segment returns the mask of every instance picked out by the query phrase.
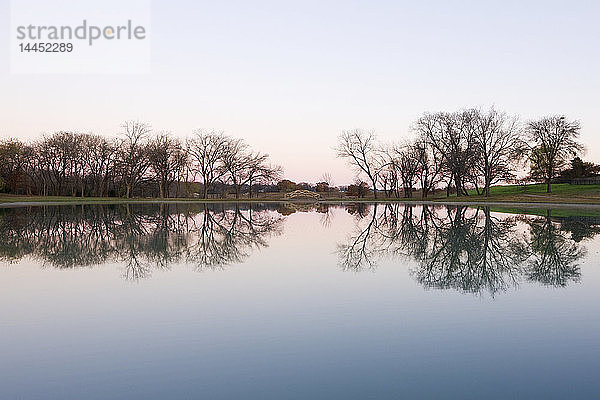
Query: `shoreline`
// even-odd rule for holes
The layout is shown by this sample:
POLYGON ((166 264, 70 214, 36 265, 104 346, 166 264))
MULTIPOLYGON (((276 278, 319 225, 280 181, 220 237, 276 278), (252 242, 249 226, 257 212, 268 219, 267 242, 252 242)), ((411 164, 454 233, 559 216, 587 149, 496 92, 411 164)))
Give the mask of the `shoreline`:
POLYGON ((489 199, 491 200, 479 199, 474 200, 454 199, 407 199, 403 198, 395 199, 386 198, 382 199, 328 199, 314 200, 292 199, 186 199, 179 198, 169 199, 155 199, 151 198, 145 199, 94 198, 90 199, 80 198, 53 200, 55 199, 41 200, 33 198, 25 200, 19 198, 12 201, 0 198, 0 208, 14 208, 32 206, 82 205, 108 204, 166 204, 170 203, 183 204, 221 203, 236 204, 261 203, 281 203, 314 204, 378 203, 382 204, 389 203, 437 205, 457 205, 473 207, 480 206, 517 206, 527 208, 555 208, 600 209, 600 200, 593 199, 589 202, 577 202, 569 198, 569 202, 561 201, 550 201, 546 199, 542 201, 528 201, 489 199))

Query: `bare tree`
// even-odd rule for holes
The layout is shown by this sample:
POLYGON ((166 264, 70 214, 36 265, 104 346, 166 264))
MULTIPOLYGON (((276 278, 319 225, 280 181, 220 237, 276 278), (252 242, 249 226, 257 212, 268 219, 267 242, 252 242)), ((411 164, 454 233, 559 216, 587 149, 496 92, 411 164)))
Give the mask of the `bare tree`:
POLYGON ((173 137, 167 132, 162 132, 150 140, 147 152, 150 165, 153 175, 159 185, 160 198, 169 197, 169 189, 178 176, 178 172, 186 168, 188 159, 186 153, 180 140, 173 137))
POLYGON ((388 144, 381 146, 380 152, 382 159, 382 165, 379 171, 379 180, 383 190, 388 197, 395 196, 397 199, 399 196, 399 188, 400 174, 399 170, 400 168, 397 150, 396 146, 388 144))
POLYGON ((118 152, 119 156, 119 167, 125 187, 127 199, 131 197, 136 186, 142 181, 150 166, 147 155, 147 137, 151 130, 151 125, 137 121, 126 121, 122 126, 123 131, 122 134, 123 138, 119 142, 119 148, 118 152))
POLYGON ((93 187, 93 192, 97 196, 101 197, 107 195, 110 177, 115 174, 116 150, 116 145, 113 141, 98 135, 87 134, 84 138, 84 158, 86 163, 90 181, 93 187))
POLYGON ((216 132, 217 131, 206 132, 202 130, 196 130, 192 139, 188 141, 188 150, 192 163, 192 168, 195 172, 199 173, 202 180, 203 188, 203 198, 207 198, 209 187, 219 180, 225 171, 222 167, 222 159, 228 140, 222 131, 216 132))
POLYGON ((15 139, 0 140, 0 190, 8 189, 9 190, 16 191, 17 189, 26 177, 26 166, 28 162, 27 144, 15 139))
POLYGON ((532 177, 545 181, 547 193, 551 193, 551 182, 567 164, 568 160, 579 152, 583 150, 583 146, 577 141, 580 134, 580 125, 579 121, 567 121, 565 117, 556 115, 541 118, 541 119, 529 122, 526 129, 530 143, 530 151, 531 173, 532 177))
POLYGON ((69 195, 69 188, 73 188, 73 180, 76 169, 74 163, 79 159, 79 150, 75 133, 66 131, 61 131, 48 136, 44 136, 37 146, 38 165, 42 171, 45 189, 44 187, 45 196, 50 193, 50 188, 53 195, 69 195))
POLYGON ((71 190, 72 196, 76 196, 79 191, 81 197, 85 197, 85 183, 88 175, 88 171, 86 159, 87 154, 86 143, 86 134, 78 133, 72 134, 72 152, 70 156, 71 160, 71 190))
POLYGON ((40 178, 39 171, 36 167, 37 167, 38 158, 36 151, 35 143, 31 144, 25 144, 22 150, 23 163, 22 165, 24 176, 24 182, 27 195, 32 195, 34 190, 36 190, 36 194, 40 195, 39 186, 40 188, 39 176, 40 178))
POLYGON ((418 176, 419 166, 417 156, 418 154, 415 150, 415 146, 410 143, 400 147, 397 147, 395 151, 397 155, 400 179, 402 183, 404 197, 408 198, 412 198, 414 184, 415 184, 418 176))
POLYGON ((250 198, 256 185, 268 185, 282 177, 282 167, 271 163, 267 154, 254 151, 242 140, 228 137, 219 132, 196 131, 194 136, 184 144, 165 131, 149 139, 150 125, 136 121, 127 121, 122 126, 122 134, 116 141, 94 134, 62 131, 47 135, 29 145, 15 140, 0 140, 0 155, 4 163, 0 165, 0 190, 15 193, 25 190, 26 194, 88 196, 122 195, 132 197, 144 189, 146 184, 155 182, 161 197, 169 197, 176 181, 174 196, 179 196, 180 189, 195 181, 196 176, 200 174, 205 199, 212 185, 219 182, 225 190, 233 186, 238 198, 242 189, 249 188, 250 198))
POLYGON ((486 112, 478 111, 474 122, 475 128, 474 140, 476 145, 477 158, 475 164, 476 172, 482 176, 484 181, 484 195, 489 198, 491 185, 503 181, 508 181, 514 177, 514 166, 520 160, 524 148, 524 144, 521 138, 522 134, 517 117, 511 117, 492 108, 486 112))
POLYGON ((104 191, 103 189, 107 181, 109 173, 114 167, 115 146, 111 141, 99 135, 88 133, 79 135, 80 142, 79 159, 80 166, 82 173, 79 182, 80 184, 81 196, 84 197, 87 190, 91 195, 102 196, 104 191))
POLYGON ((454 183, 458 196, 467 195, 465 184, 474 165, 477 154, 475 150, 474 131, 474 122, 476 115, 476 110, 466 110, 452 113, 442 112, 431 114, 427 113, 417 120, 414 128, 428 145, 434 148, 440 156, 448 184, 454 183))
POLYGON ((258 183, 270 183, 279 180, 282 174, 282 168, 276 165, 274 166, 268 163, 269 155, 257 152, 248 154, 245 158, 245 167, 241 174, 241 186, 245 185, 249 185, 249 197, 252 198, 252 185, 258 183))
POLYGON ((413 148, 415 153, 415 157, 417 168, 417 178, 420 185, 422 198, 426 198, 430 192, 433 192, 442 178, 442 173, 443 167, 442 160, 442 156, 437 148, 428 145, 426 140, 418 139, 414 144, 413 148))
POLYGON ((336 148, 337 156, 341 158, 345 158, 349 160, 350 165, 354 166, 360 173, 364 173, 372 183, 375 200, 377 197, 377 184, 379 176, 379 171, 381 164, 381 159, 376 140, 376 135, 374 131, 367 131, 358 129, 343 132, 338 138, 338 144, 336 148))
POLYGON ((247 171, 248 162, 251 155, 248 154, 249 147, 242 139, 232 138, 227 138, 221 158, 222 166, 225 172, 224 175, 230 184, 234 187, 236 199, 239 198, 241 186, 245 180, 245 174, 247 171))

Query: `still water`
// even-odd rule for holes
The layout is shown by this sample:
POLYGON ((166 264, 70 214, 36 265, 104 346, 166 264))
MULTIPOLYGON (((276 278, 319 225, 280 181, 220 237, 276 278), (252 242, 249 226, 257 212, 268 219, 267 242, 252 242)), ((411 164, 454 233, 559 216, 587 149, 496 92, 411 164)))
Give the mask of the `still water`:
POLYGON ((248 204, 173 204, 53 206, 0 209, 0 399, 204 398, 209 399, 448 399, 588 399, 600 397, 600 218, 585 209, 580 217, 570 210, 506 210, 449 206, 248 204))

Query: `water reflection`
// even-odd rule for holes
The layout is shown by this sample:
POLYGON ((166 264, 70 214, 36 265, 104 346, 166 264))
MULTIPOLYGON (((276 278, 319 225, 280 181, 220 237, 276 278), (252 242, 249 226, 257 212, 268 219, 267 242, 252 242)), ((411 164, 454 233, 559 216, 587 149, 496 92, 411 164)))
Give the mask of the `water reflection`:
POLYGON ((325 204, 187 204, 168 203, 164 204, 140 204, 55 206, 0 209, 0 261, 15 262, 28 256, 44 266, 62 269, 94 266, 109 263, 119 263, 124 279, 135 281, 150 277, 153 271, 170 269, 172 265, 179 263, 191 264, 195 270, 221 269, 233 264, 241 264, 255 251, 268 246, 270 237, 282 234, 284 222, 288 215, 300 212, 318 212, 322 227, 336 228, 334 209, 342 209, 356 221, 355 230, 342 242, 337 244, 338 263, 344 271, 375 270, 384 259, 409 260, 409 274, 425 288, 455 289, 462 292, 495 294, 528 281, 562 288, 581 279, 579 264, 585 255, 584 242, 600 233, 600 219, 593 217, 555 217, 550 210, 534 215, 503 214, 494 212, 488 207, 443 206, 360 203, 334 206, 325 204))
POLYGON ((117 262, 123 265, 123 277, 131 281, 149 277, 153 270, 169 268, 173 263, 184 262, 193 265, 196 270, 219 269, 232 264, 243 262, 253 250, 267 246, 269 236, 282 233, 283 216, 262 205, 242 206, 228 206, 221 204, 181 204, 135 205, 128 204, 104 206, 56 206, 8 209, 0 210, 0 235, 4 238, 0 250, 0 259, 10 262, 28 256, 56 268, 73 268, 117 262))
POLYGON ((599 219, 582 217, 554 218, 550 210, 541 216, 529 216, 492 213, 489 207, 471 208, 460 206, 431 207, 426 205, 413 207, 394 204, 378 204, 351 211, 358 218, 357 229, 345 242, 338 245, 339 262, 343 270, 359 271, 375 268, 381 259, 392 257, 399 258, 404 257, 416 261, 416 267, 411 269, 410 274, 426 288, 454 289, 474 293, 488 292, 493 295, 510 287, 515 287, 524 280, 561 287, 580 280, 579 263, 586 253, 580 242, 597 234, 600 226, 599 219))
POLYGON ((560 286, 565 286, 571 281, 579 281, 580 277, 580 269, 577 263, 585 254, 585 250, 572 237, 569 237, 567 231, 559 226, 553 224, 549 210, 548 215, 535 221, 527 221, 530 228, 530 248, 531 256, 528 262, 528 267, 526 271, 527 278, 531 281, 537 281, 547 285, 560 286))

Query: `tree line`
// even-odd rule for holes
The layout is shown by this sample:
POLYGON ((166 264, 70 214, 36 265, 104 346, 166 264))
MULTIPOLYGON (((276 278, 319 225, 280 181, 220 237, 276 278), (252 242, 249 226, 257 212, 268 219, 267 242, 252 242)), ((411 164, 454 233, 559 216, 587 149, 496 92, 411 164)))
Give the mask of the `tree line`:
POLYGON ((528 165, 530 172, 527 179, 546 183, 547 193, 551 193, 551 184, 568 166, 568 161, 584 149, 578 141, 581 127, 579 121, 570 121, 559 115, 545 117, 523 123, 515 116, 491 108, 487 110, 469 109, 452 112, 425 113, 414 122, 412 130, 416 138, 399 144, 387 144, 379 142, 374 131, 358 129, 345 131, 339 136, 336 151, 338 157, 346 159, 357 170, 359 179, 356 185, 363 192, 370 187, 376 199, 379 190, 389 197, 413 197, 413 191, 418 187, 424 199, 437 188, 445 187, 448 196, 453 191, 458 196, 468 195, 467 188, 474 188, 478 194, 489 196, 491 186, 501 182, 513 182, 517 177, 517 172, 528 165))
POLYGON ((338 157, 347 159, 357 172, 357 181, 347 187, 334 188, 330 174, 325 174, 315 185, 305 182, 297 183, 282 178, 282 167, 271 163, 269 155, 252 149, 244 140, 226 135, 221 131, 196 130, 188 139, 181 139, 165 131, 154 133, 149 124, 137 121, 124 122, 119 137, 109 138, 97 134, 60 131, 31 142, 12 139, 0 141, 0 192, 44 196, 145 197, 226 197, 233 193, 237 199, 243 194, 251 197, 259 192, 287 192, 300 189, 335 194, 363 197, 372 192, 375 199, 380 191, 387 197, 413 197, 415 190, 424 198, 441 189, 459 196, 468 195, 470 190, 489 197, 492 185, 516 182, 520 171, 530 170, 525 180, 543 182, 550 194, 552 182, 583 178, 600 172, 600 166, 583 161, 577 156, 584 149, 579 140, 581 125, 558 114, 524 122, 515 117, 492 108, 488 110, 468 109, 451 112, 425 113, 411 125, 414 139, 392 144, 379 142, 374 131, 357 129, 342 132, 335 149, 338 157))
POLYGON ((60 131, 29 143, 16 139, 0 141, 0 191, 32 195, 118 197, 157 196, 161 198, 200 195, 206 199, 212 192, 224 196, 233 191, 237 199, 244 190, 251 198, 254 189, 277 182, 282 175, 282 168, 271 163, 269 155, 252 149, 244 140, 226 135, 220 131, 195 130, 190 138, 182 140, 167 132, 153 133, 150 124, 137 121, 126 121, 118 138, 111 139, 97 134, 60 131))

